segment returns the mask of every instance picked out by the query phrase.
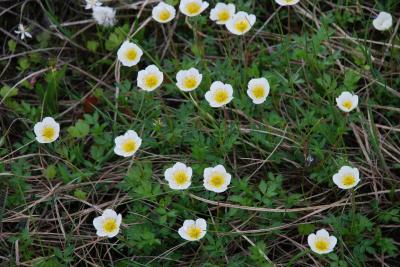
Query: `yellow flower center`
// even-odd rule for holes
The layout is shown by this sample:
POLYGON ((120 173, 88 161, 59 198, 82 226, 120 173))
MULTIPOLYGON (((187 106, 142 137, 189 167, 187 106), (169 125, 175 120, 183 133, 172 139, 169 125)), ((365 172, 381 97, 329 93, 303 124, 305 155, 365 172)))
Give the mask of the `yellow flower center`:
POLYGON ((230 19, 230 14, 228 10, 221 10, 218 14, 218 20, 221 22, 225 22, 230 19))
POLYGON ((345 107, 347 109, 351 109, 352 107, 352 102, 350 100, 346 100, 342 103, 343 107, 345 107))
POLYGON ((350 174, 346 174, 348 175, 344 175, 342 179, 342 182, 344 186, 352 186, 355 182, 356 179, 355 179, 354 175, 350 174))
POLYGON ((111 233, 115 231, 117 228, 117 220, 114 218, 108 218, 104 220, 103 223, 102 228, 103 226, 103 231, 107 233, 111 233))
POLYGON ((241 19, 243 20, 236 21, 234 26, 236 30, 242 33, 246 31, 247 31, 250 26, 249 27, 249 23, 247 19, 241 19))
POLYGON ((153 88, 157 86, 159 81, 157 75, 153 74, 149 74, 145 76, 144 81, 147 87, 149 88, 153 88))
POLYGON ((188 227, 187 231, 187 235, 192 239, 199 239, 202 231, 200 227, 196 226, 191 226, 189 227, 188 227))
POLYGON ((188 89, 193 89, 197 84, 197 79, 193 76, 188 76, 184 78, 183 83, 184 87, 188 89))
POLYGON ((264 87, 260 86, 255 86, 252 90, 252 92, 255 98, 259 99, 264 97, 265 95, 265 91, 264 87))
POLYGON ((199 3, 195 2, 191 2, 186 5, 187 12, 191 15, 194 15, 200 12, 201 8, 201 5, 199 3))
POLYGON ((189 179, 188 175, 187 174, 184 170, 179 170, 175 172, 173 176, 174 176, 174 179, 177 185, 181 186, 185 184, 186 184, 189 179))
POLYGON ((324 252, 328 250, 329 248, 329 243, 327 239, 325 238, 320 238, 322 237, 318 238, 317 239, 315 243, 315 246, 318 251, 324 252))
POLYGON ((137 57, 137 53, 135 49, 133 48, 128 48, 125 53, 125 57, 129 60, 132 61, 136 59, 137 57))
POLYGON ((43 128, 42 132, 42 136, 46 141, 50 141, 54 139, 55 133, 55 129, 53 127, 47 126, 43 128))
POLYGON ((131 153, 136 151, 137 147, 137 145, 135 141, 131 139, 129 140, 127 140, 123 143, 122 148, 125 153, 131 153))
POLYGON ((228 101, 229 96, 227 90, 223 89, 219 89, 219 91, 218 89, 214 96, 214 100, 218 103, 221 104, 226 103, 227 99, 228 101))
POLYGON ((165 10, 160 11, 159 15, 159 19, 162 21, 165 21, 169 19, 171 15, 171 14, 167 9, 163 9, 165 10))
POLYGON ((216 188, 221 188, 225 181, 224 176, 220 173, 213 173, 211 176, 210 180, 209 181, 210 185, 211 185, 216 188))

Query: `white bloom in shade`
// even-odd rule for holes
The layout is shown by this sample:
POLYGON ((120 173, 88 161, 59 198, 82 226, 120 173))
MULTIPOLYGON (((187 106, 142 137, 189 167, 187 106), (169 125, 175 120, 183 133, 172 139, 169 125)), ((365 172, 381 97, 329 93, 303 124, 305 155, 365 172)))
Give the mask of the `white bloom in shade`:
POLYGON ((215 7, 216 8, 211 9, 210 14, 210 18, 212 21, 216 21, 216 23, 222 25, 226 24, 226 22, 234 16, 235 12, 235 5, 230 3, 229 4, 221 3, 217 3, 215 7))
POLYGON ((175 8, 172 6, 163 2, 160 2, 159 4, 152 9, 152 15, 153 19, 160 23, 165 23, 169 22, 175 18, 176 12, 175 8))
POLYGON ((177 82, 176 84, 179 89, 186 92, 195 90, 200 84, 202 80, 202 76, 196 68, 191 68, 187 70, 181 70, 177 73, 176 78, 177 82))
POLYGON ((209 5, 209 3, 205 1, 199 0, 181 0, 180 3, 179 8, 182 13, 187 16, 191 17, 196 16, 203 12, 209 5))
POLYGON ((349 166, 344 166, 340 168, 340 170, 334 175, 333 176, 333 181, 339 188, 344 189, 349 189, 354 187, 358 184, 360 180, 359 175, 359 171, 357 168, 353 168, 349 166))
POLYGON ((236 35, 242 35, 249 31, 252 27, 254 24, 256 20, 256 16, 252 14, 248 14, 245 12, 241 11, 237 13, 226 23, 226 25, 227 29, 232 33, 236 35))
POLYGON ((288 6, 297 4, 297 3, 301 1, 299 0, 275 0, 276 3, 282 6, 288 6))
POLYGON ((128 41, 124 41, 126 42, 123 42, 119 49, 117 53, 118 58, 122 65, 129 67, 136 65, 140 60, 142 55, 143 55, 143 51, 135 44, 128 41))
POLYGON ((26 29, 23 24, 20 23, 18 26, 18 30, 15 30, 14 32, 19 35, 21 35, 21 39, 22 41, 25 37, 25 36, 29 38, 32 38, 32 36, 26 29))
POLYGON ((163 81, 163 77, 164 77, 163 73, 160 71, 156 65, 150 65, 145 69, 138 72, 137 82, 137 86, 142 89, 146 91, 152 91, 159 87, 163 81))
POLYGON ((207 222, 203 219, 200 218, 195 221, 193 220, 185 220, 182 227, 178 230, 179 235, 184 239, 190 241, 196 241, 204 237, 206 233, 207 229, 207 222))
POLYGON ((259 104, 263 103, 266 99, 268 95, 270 90, 270 86, 268 80, 265 78, 259 78, 255 79, 251 79, 248 84, 248 88, 247 93, 248 95, 252 100, 254 104, 259 104))
POLYGON ((85 0, 86 2, 85 10, 86 9, 91 9, 98 6, 100 6, 103 4, 98 0, 85 0))
POLYGON ((358 103, 359 99, 357 95, 354 95, 349 92, 345 91, 347 92, 342 92, 339 97, 336 98, 336 101, 338 108, 345 112, 349 112, 356 108, 358 105, 358 103))
POLYGON ((50 143, 54 141, 59 138, 60 125, 51 117, 45 117, 42 121, 35 124, 34 128, 34 132, 36 136, 36 140, 40 143, 50 143))
POLYGON ((316 234, 313 233, 308 236, 308 243, 312 251, 313 251, 318 254, 326 254, 332 252, 337 242, 337 238, 333 236, 330 236, 328 232, 324 229, 323 229, 316 231, 316 234))
POLYGON ((137 134, 134 130, 128 130, 124 135, 116 137, 115 140, 115 146, 114 150, 115 154, 120 155, 118 156, 128 157, 133 156, 135 153, 139 148, 141 146, 142 140, 137 134))
POLYGON ((225 105, 229 103, 233 98, 233 89, 231 85, 229 84, 225 84, 220 81, 216 81, 211 84, 210 90, 206 92, 205 97, 205 98, 209 103, 211 107, 220 107, 225 105))
POLYGON ((165 178, 168 182, 171 189, 180 190, 186 189, 191 185, 192 169, 191 167, 187 167, 184 163, 178 162, 172 167, 167 169, 164 174, 165 178))
POLYGON ((213 192, 220 193, 226 191, 229 184, 230 184, 231 180, 231 176, 230 174, 226 172, 225 168, 221 165, 216 165, 218 166, 206 168, 205 167, 203 176, 204 176, 203 184, 206 189, 213 192))
POLYGON ((93 17, 97 23, 98 24, 103 26, 110 27, 114 25, 116 21, 115 17, 116 13, 116 10, 110 7, 95 6, 94 8, 93 6, 93 17))
POLYGON ((384 31, 389 29, 392 25, 393 22, 391 14, 390 14, 386 12, 380 12, 377 17, 373 20, 373 25, 377 31, 384 31))
POLYGON ((114 210, 110 209, 106 209, 101 216, 97 217, 93 220, 93 224, 96 230, 97 230, 96 234, 101 237, 106 237, 111 238, 115 236, 119 233, 120 227, 122 220, 122 216, 121 214, 117 214, 114 210))

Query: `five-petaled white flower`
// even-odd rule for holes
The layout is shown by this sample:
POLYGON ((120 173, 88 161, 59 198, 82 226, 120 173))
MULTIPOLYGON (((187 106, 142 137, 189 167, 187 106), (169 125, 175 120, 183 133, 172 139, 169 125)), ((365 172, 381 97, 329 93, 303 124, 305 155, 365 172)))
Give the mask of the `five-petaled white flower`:
POLYGON ((235 5, 231 3, 227 4, 223 3, 217 3, 215 7, 210 11, 210 18, 212 21, 216 21, 217 24, 223 25, 227 23, 227 21, 233 17, 235 13, 235 5))
POLYGON ((186 189, 191 185, 192 169, 191 167, 187 167, 184 163, 178 162, 177 163, 173 165, 173 167, 167 169, 164 174, 165 178, 168 182, 171 189, 180 190, 186 189))
POLYGON ((200 84, 202 80, 202 76, 196 68, 191 68, 187 70, 181 70, 177 73, 176 78, 177 82, 176 84, 179 89, 186 92, 195 90, 200 84))
POLYGON ((256 20, 256 16, 252 14, 248 14, 245 12, 241 11, 237 13, 236 13, 226 24, 227 29, 232 33, 236 35, 242 35, 249 31, 252 27, 254 24, 256 20))
POLYGON ((164 76, 162 72, 160 71, 156 65, 150 65, 145 69, 138 72, 137 82, 137 86, 142 89, 146 91, 152 91, 159 87, 163 81, 164 76))
POLYGON ((115 146, 114 150, 115 154, 120 155, 118 156, 128 157, 133 156, 135 153, 139 148, 141 146, 142 140, 134 130, 129 130, 123 135, 119 136, 115 138, 115 146))
POLYGON ((308 236, 308 243, 312 251, 313 251, 318 254, 326 254, 332 252, 337 242, 337 238, 333 236, 330 236, 328 232, 324 229, 323 229, 316 231, 316 234, 313 233, 308 236))
POLYGON ((360 180, 359 175, 359 171, 357 168, 353 168, 349 166, 342 166, 338 172, 338 173, 334 174, 333 177, 333 181, 339 188, 344 189, 349 189, 354 187, 358 184, 360 180))
POLYGON ((143 55, 143 51, 135 44, 128 41, 124 41, 126 42, 123 42, 119 49, 117 53, 118 58, 122 65, 129 67, 136 65, 140 60, 142 55, 143 55))
POLYGON ((231 175, 225 170, 224 166, 220 165, 216 165, 218 166, 206 168, 204 169, 203 178, 204 176, 203 184, 206 189, 213 192, 220 193, 226 191, 229 184, 230 184, 231 180, 231 175))
POLYGON ((36 140, 40 143, 50 143, 54 141, 59 138, 60 125, 51 117, 45 117, 42 121, 35 124, 34 128, 34 132, 36 136, 36 140))
POLYGON ((359 100, 358 96, 354 94, 354 95, 349 92, 345 91, 346 92, 342 92, 339 97, 336 98, 336 101, 338 108, 345 112, 349 112, 356 108, 358 106, 358 102, 359 100))
POLYGON ((182 13, 187 16, 191 17, 196 16, 203 12, 209 5, 209 3, 205 1, 199 0, 181 0, 180 3, 179 8, 182 13))
POLYGON ((193 220, 185 220, 182 227, 178 230, 179 235, 184 239, 190 241, 196 241, 204 237, 206 233, 207 229, 207 223, 204 219, 200 218, 195 221, 193 220))
POLYGON ((115 17, 116 13, 116 10, 110 7, 102 6, 95 6, 91 9, 93 9, 93 14, 92 12, 93 17, 97 23, 98 24, 106 27, 110 27, 114 25, 116 21, 115 17))
POLYGON ((21 39, 22 41, 25 37, 25 36, 29 38, 32 38, 32 35, 30 34, 22 23, 21 22, 18 26, 18 30, 15 30, 14 32, 19 35, 21 35, 21 39))
POLYGON ((114 210, 110 209, 106 209, 101 216, 97 217, 93 220, 93 224, 96 230, 97 230, 96 234, 101 237, 106 237, 111 238, 115 236, 119 233, 120 227, 122 220, 122 216, 121 214, 117 214, 114 210))
POLYGON ((297 3, 301 1, 299 0, 275 0, 275 2, 281 6, 288 6, 297 4, 297 3))
POLYGON ((221 107, 229 103, 233 98, 233 89, 231 85, 229 84, 225 84, 220 81, 216 81, 211 84, 210 90, 206 92, 205 97, 206 101, 207 100, 211 107, 221 107))
POLYGON ((102 5, 101 1, 97 0, 85 0, 86 2, 85 10, 86 9, 91 9, 95 7, 100 6, 102 5))
POLYGON ((158 22, 161 23, 165 23, 169 22, 174 19, 176 15, 176 11, 174 7, 164 2, 160 2, 159 4, 152 9, 152 18, 158 22))
POLYGON ((374 26, 376 30, 383 31, 387 30, 390 28, 391 28, 393 21, 391 14, 381 11, 378 15, 373 21, 373 26, 374 26))
POLYGON ((266 99, 268 95, 270 90, 270 86, 268 80, 265 78, 259 78, 255 79, 251 79, 248 84, 248 88, 247 93, 248 95, 252 100, 254 104, 259 104, 263 103, 266 99))

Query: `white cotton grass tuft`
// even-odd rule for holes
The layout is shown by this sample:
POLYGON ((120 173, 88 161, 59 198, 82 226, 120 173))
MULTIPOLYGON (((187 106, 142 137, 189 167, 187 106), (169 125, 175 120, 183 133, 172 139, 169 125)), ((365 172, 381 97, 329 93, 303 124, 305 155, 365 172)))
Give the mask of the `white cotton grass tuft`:
POLYGON ((86 4, 85 9, 94 9, 92 8, 97 7, 102 5, 101 1, 97 0, 85 0, 86 4))
POLYGON ((96 234, 100 237, 106 237, 110 238, 114 237, 119 233, 122 220, 122 216, 121 214, 117 214, 114 210, 110 209, 105 209, 101 216, 97 217, 93 220, 93 226, 94 226, 96 230, 96 234))
POLYGON ((391 14, 383 11, 378 14, 378 15, 373 21, 373 25, 376 30, 381 31, 385 31, 392 27, 393 21, 391 14))
POLYGON ((60 130, 60 125, 51 117, 45 117, 42 121, 35 124, 34 129, 34 134, 35 132, 37 142, 42 143, 51 143, 58 139, 60 130))
POLYGON ((94 20, 95 18, 96 23, 102 26, 109 27, 113 27, 116 22, 115 16, 116 14, 116 10, 110 7, 102 6, 95 6, 91 9, 93 9, 93 13, 92 13, 94 20))
POLYGON ((184 239, 190 241, 195 241, 199 240, 205 236, 207 229, 207 223, 204 219, 200 218, 195 221, 193 220, 185 220, 182 227, 178 229, 178 234, 184 239))
POLYGON ((318 254, 326 254, 332 252, 337 242, 337 238, 334 236, 330 236, 328 232, 324 229, 320 229, 322 230, 318 230, 315 234, 313 233, 308 236, 308 243, 312 251, 318 254))

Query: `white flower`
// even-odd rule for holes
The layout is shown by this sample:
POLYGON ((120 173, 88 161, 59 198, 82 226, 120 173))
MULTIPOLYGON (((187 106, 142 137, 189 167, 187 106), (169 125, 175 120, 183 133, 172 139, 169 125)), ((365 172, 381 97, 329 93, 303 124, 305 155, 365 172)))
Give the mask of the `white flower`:
POLYGON ((340 170, 334 175, 333 176, 333 181, 339 188, 344 189, 349 189, 354 187, 358 184, 360 180, 359 175, 359 171, 357 168, 353 168, 349 166, 344 166, 340 168, 340 170))
POLYGON ((122 65, 129 67, 136 65, 140 60, 142 55, 143 55, 143 51, 135 44, 128 41, 124 41, 126 42, 123 42, 119 49, 117 53, 118 58, 122 65))
POLYGON ((181 0, 179 7, 180 10, 184 15, 192 17, 195 16, 199 15, 202 12, 209 6, 209 3, 205 1, 199 0, 181 0))
POLYGON ((392 15, 386 12, 380 12, 377 17, 373 20, 373 26, 374 26, 376 30, 383 31, 388 30, 392 25, 392 15))
POLYGON ((220 107, 225 105, 229 103, 233 98, 233 89, 231 85, 229 84, 225 84, 220 81, 216 81, 211 84, 210 90, 206 92, 205 97, 205 98, 209 103, 211 107, 220 107))
POLYGON ((342 92, 340 96, 336 98, 336 101, 338 108, 345 112, 349 112, 356 108, 358 105, 358 103, 359 99, 357 95, 354 95, 349 92, 345 91, 347 92, 342 92))
POLYGON ((24 25, 20 23, 18 26, 18 30, 15 30, 14 32, 19 35, 21 35, 21 39, 22 41, 25 37, 25 36, 29 38, 32 38, 32 35, 25 29, 24 25))
POLYGON ((120 155, 118 156, 128 157, 133 156, 135 153, 139 148, 141 146, 142 140, 137 134, 134 130, 128 130, 124 135, 116 137, 115 140, 115 146, 114 150, 115 154, 120 155))
POLYGON ((116 21, 115 19, 116 11, 116 10, 110 7, 95 6, 94 8, 93 6, 93 17, 97 23, 98 24, 103 26, 110 27, 114 25, 116 21))
POLYGON ((226 23, 226 25, 227 29, 232 33, 236 35, 242 35, 249 31, 254 24, 256 20, 256 16, 252 14, 248 14, 245 12, 241 11, 237 13, 226 23))
POLYGON ((211 9, 210 14, 210 18, 212 21, 216 21, 216 23, 222 25, 226 24, 226 22, 234 16, 235 12, 235 5, 231 3, 227 4, 223 3, 217 3, 215 7, 216 8, 211 9))
POLYGON ((91 9, 98 6, 100 6, 103 4, 98 0, 85 0, 86 2, 85 10, 86 9, 91 9))
POLYGON ((97 217, 93 220, 93 224, 96 230, 97 230, 96 234, 101 237, 106 237, 111 238, 115 236, 119 233, 120 227, 122 220, 122 216, 121 214, 117 214, 114 210, 110 209, 106 209, 101 216, 97 217))
POLYGON ((275 0, 276 3, 282 6, 288 6, 297 4, 297 3, 301 1, 299 0, 275 0))
POLYGON ((248 95, 252 100, 254 104, 259 104, 263 103, 266 99, 268 95, 270 90, 270 86, 268 80, 265 78, 260 78, 256 79, 251 79, 248 84, 248 88, 247 93, 248 95))
POLYGON ((160 2, 159 4, 152 9, 152 15, 153 19, 160 23, 165 23, 169 22, 175 18, 176 12, 175 8, 172 6, 163 2, 160 2))
POLYGON ((308 243, 312 251, 313 251, 318 254, 326 254, 332 252, 337 242, 337 238, 333 236, 329 236, 329 234, 325 229, 321 229, 316 232, 316 234, 313 233, 308 236, 308 243))
POLYGON ((184 239, 190 241, 196 241, 204 237, 206 233, 207 229, 207 222, 203 219, 200 218, 195 221, 193 220, 185 220, 182 227, 178 230, 179 235, 184 239))
POLYGON ((177 82, 176 84, 179 89, 186 92, 195 90, 200 84, 202 80, 202 76, 196 68, 191 68, 187 70, 181 70, 177 73, 176 78, 177 82))
POLYGON ((191 185, 192 169, 191 167, 187 167, 184 163, 178 162, 172 167, 167 169, 164 174, 165 178, 168 182, 171 189, 179 190, 186 189, 191 185))
POLYGON ((229 184, 230 184, 231 180, 231 176, 230 174, 226 172, 225 168, 221 165, 216 165, 218 166, 207 168, 205 168, 204 171, 203 178, 204 176, 203 184, 206 189, 214 192, 219 193, 226 191, 229 184))
POLYGON ((160 71, 156 65, 150 65, 145 69, 138 72, 137 82, 137 86, 142 89, 146 91, 152 91, 159 87, 163 81, 163 77, 164 77, 163 73, 160 71))
POLYGON ((35 124, 34 128, 34 132, 36 136, 36 140, 40 143, 50 143, 54 141, 59 138, 60 125, 51 117, 45 117, 42 121, 35 124))

